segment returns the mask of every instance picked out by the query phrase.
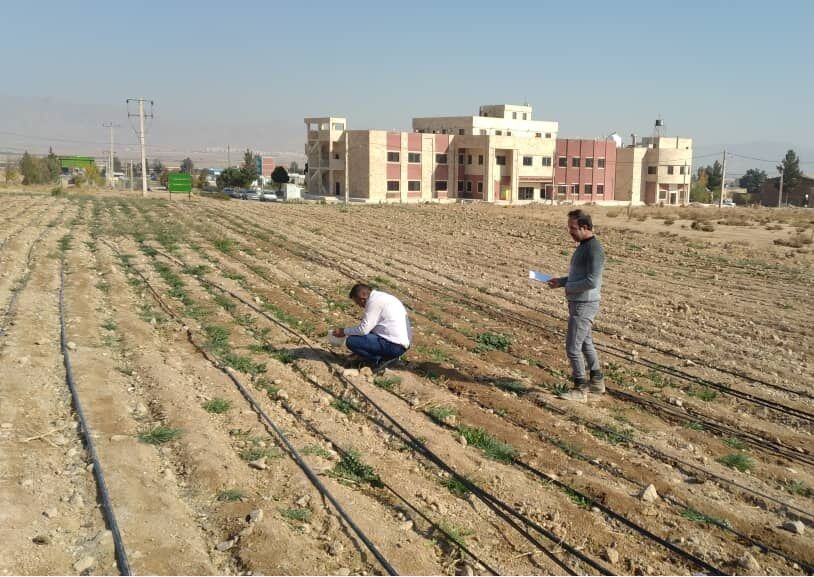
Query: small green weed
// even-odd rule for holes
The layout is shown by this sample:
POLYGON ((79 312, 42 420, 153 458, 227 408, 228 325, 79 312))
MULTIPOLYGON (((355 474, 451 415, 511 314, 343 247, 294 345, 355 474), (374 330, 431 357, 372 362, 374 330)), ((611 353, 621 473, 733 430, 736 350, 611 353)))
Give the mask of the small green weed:
POLYGON ((728 446, 737 450, 746 450, 747 446, 740 438, 736 437, 730 437, 726 439, 725 438, 724 443, 728 446))
POLYGON ((727 529, 731 528, 730 524, 727 520, 710 516, 690 508, 686 508, 681 513, 684 518, 694 522, 710 524, 727 529))
POLYGON ((749 471, 754 468, 754 461, 749 456, 742 453, 734 453, 715 459, 720 463, 730 468, 743 472, 749 471))
POLYGON ((427 407, 425 413, 438 423, 443 423, 450 417, 456 415, 456 409, 453 407, 441 405, 427 407))
POLYGON ((321 457, 327 459, 331 459, 332 455, 329 451, 320 446, 316 445, 311 445, 303 448, 300 452, 304 455, 313 455, 321 457))
POLYGON ((145 443, 157 445, 178 439, 182 434, 181 429, 175 429, 163 426, 156 426, 150 430, 139 434, 138 436, 139 440, 145 443))
POLYGON ((214 325, 209 325, 204 327, 204 331, 206 334, 209 342, 209 346, 212 351, 219 354, 223 354, 229 349, 229 330, 225 327, 214 325))
POLYGON ((529 389, 520 381, 515 379, 499 378, 492 381, 493 385, 502 390, 518 394, 525 394, 529 389))
POLYGON ((361 459, 360 453, 353 449, 349 449, 342 457, 332 470, 332 475, 339 480, 350 481, 356 483, 367 483, 374 487, 379 487, 383 486, 381 479, 371 466, 364 463, 361 459))
POLYGON ((441 481, 441 485, 460 498, 464 498, 471 492, 468 486, 461 480, 454 476, 450 476, 441 481))
POLYGON ((608 425, 600 429, 590 429, 591 434, 598 438, 609 442, 612 444, 619 444, 626 443, 632 440, 633 434, 633 429, 629 428, 619 428, 612 425, 608 425))
POLYGON ((272 354, 272 357, 284 364, 291 364, 297 359, 291 352, 284 350, 278 350, 272 354))
POLYGON ((388 391, 392 391, 396 385, 401 384, 401 378, 397 376, 379 376, 374 378, 374 385, 378 387, 388 391))
POLYGON ((478 344, 476 348, 477 352, 491 351, 494 350, 507 351, 511 345, 511 340, 508 336, 496 333, 486 332, 478 335, 476 339, 478 344))
POLYGON ((304 508, 280 508, 279 510, 282 516, 287 520, 305 523, 309 522, 311 518, 311 510, 304 508))
POLYGON ((441 363, 449 360, 449 355, 443 350, 439 348, 432 348, 421 345, 415 347, 416 352, 424 355, 433 361, 441 363))
POLYGON ((236 370, 253 376, 266 372, 267 368, 264 363, 256 363, 249 358, 230 352, 223 355, 223 361, 228 365, 236 370))
POLYGON ((473 531, 465 529, 451 522, 445 521, 440 521, 439 526, 449 539, 461 546, 466 546, 466 538, 473 535, 473 531))
POLYGON ((232 502, 242 500, 246 495, 242 490, 236 489, 229 489, 218 492, 217 499, 220 501, 232 502))
POLYGON ((706 387, 699 389, 691 388, 687 394, 692 397, 698 398, 706 402, 709 402, 713 400, 717 397, 717 391, 706 387))
POLYGON ((115 321, 111 319, 108 319, 101 325, 103 329, 104 329, 108 331, 114 331, 117 329, 117 325, 115 321))
POLYGON ((495 438, 484 429, 479 427, 470 427, 464 426, 459 429, 460 434, 466 439, 467 443, 480 449, 489 457, 497 461, 504 462, 511 462, 517 457, 517 451, 514 447, 495 438))
POLYGON ((681 425, 684 427, 688 429, 700 431, 704 431, 704 427, 701 423, 693 421, 686 421, 681 425))
POLYGON ((224 237, 213 240, 213 244, 216 249, 226 254, 230 254, 234 248, 236 244, 234 240, 227 238, 224 237))
POLYGON ((231 403, 224 399, 219 398, 215 398, 206 402, 202 405, 205 410, 210 413, 220 414, 228 411, 231 407, 231 403))
POLYGON ((343 399, 337 399, 331 403, 331 406, 342 413, 347 414, 358 410, 354 403, 343 399))
POLYGON ((571 489, 567 487, 562 487, 561 489, 569 498, 572 502, 581 508, 586 509, 590 509, 592 505, 592 500, 577 493, 571 489))
POLYGON ((810 497, 814 496, 814 491, 810 488, 803 482, 798 480, 789 480, 784 483, 783 487, 785 491, 791 494, 806 497, 810 497))

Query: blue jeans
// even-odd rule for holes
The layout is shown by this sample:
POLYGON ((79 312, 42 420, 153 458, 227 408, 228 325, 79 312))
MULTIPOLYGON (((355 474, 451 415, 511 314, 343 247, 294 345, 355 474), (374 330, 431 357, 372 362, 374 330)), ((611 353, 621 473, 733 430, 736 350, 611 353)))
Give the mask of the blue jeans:
POLYGON ((599 301, 590 301, 588 302, 568 302, 569 312, 568 330, 566 340, 566 352, 572 367, 572 376, 575 382, 580 381, 584 382, 586 378, 585 363, 590 372, 599 372, 601 368, 599 361, 592 339, 592 325, 599 308, 599 301))
POLYGON ((389 360, 400 357, 406 352, 406 348, 400 345, 391 342, 373 333, 362 336, 356 335, 348 336, 346 340, 346 346, 354 353, 360 357, 376 365, 389 360))

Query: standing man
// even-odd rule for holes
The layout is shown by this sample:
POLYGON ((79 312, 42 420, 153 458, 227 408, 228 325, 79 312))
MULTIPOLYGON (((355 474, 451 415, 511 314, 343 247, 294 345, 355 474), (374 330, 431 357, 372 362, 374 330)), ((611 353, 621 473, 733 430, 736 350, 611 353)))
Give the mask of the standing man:
POLYGON ((572 367, 573 389, 562 395, 563 400, 586 401, 589 393, 600 394, 606 392, 600 363, 592 339, 592 325, 599 308, 604 262, 604 252, 601 244, 594 234, 592 220, 589 214, 578 209, 568 212, 568 230, 573 240, 579 243, 571 259, 568 277, 553 278, 547 283, 551 289, 564 287, 569 309, 569 317, 566 341, 566 352, 572 367), (589 377, 586 376, 585 362, 589 371, 589 377))
POLYGON ((411 344, 412 331, 405 307, 395 296, 378 290, 373 290, 369 285, 359 283, 353 286, 348 297, 358 306, 365 310, 359 326, 334 329, 333 334, 337 337, 347 337, 346 344, 349 349, 363 359, 373 364, 374 371, 381 371, 404 354, 411 344))

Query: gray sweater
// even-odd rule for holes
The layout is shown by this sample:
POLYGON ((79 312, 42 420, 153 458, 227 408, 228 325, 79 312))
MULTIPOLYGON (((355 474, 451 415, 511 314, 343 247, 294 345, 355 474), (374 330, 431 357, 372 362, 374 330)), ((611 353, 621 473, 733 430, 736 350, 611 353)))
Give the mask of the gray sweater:
POLYGON ((565 287, 566 297, 568 301, 582 302, 599 301, 601 296, 602 275, 604 267, 604 252, 600 242, 595 236, 580 242, 572 257, 568 276, 560 278, 560 285, 565 287))

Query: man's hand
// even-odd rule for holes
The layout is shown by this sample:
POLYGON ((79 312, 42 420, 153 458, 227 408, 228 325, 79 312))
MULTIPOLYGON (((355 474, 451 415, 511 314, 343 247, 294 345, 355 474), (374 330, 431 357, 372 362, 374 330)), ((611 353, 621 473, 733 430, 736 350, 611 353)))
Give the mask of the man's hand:
POLYGON ((341 338, 345 337, 344 329, 342 328, 337 328, 333 330, 333 336, 338 337, 336 338, 341 338))
POLYGON ((553 288, 558 288, 561 286, 560 283, 560 279, 558 278, 551 278, 547 283, 549 287, 550 288, 555 289, 553 288))

